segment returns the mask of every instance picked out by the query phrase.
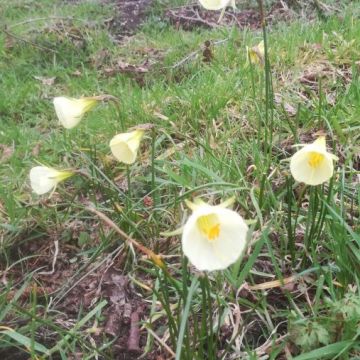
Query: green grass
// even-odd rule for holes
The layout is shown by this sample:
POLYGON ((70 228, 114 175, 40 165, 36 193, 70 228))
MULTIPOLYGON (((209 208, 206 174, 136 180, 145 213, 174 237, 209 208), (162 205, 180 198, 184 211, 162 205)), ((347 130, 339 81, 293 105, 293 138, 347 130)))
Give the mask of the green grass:
MULTIPOLYGON (((238 30, 234 28, 177 30, 162 17, 166 4, 159 1, 152 8, 146 22, 133 37, 117 44, 103 25, 114 13, 113 5, 93 1, 28 1, 4 1, 0 6, 0 18, 10 32, 28 41, 13 41, 12 47, 6 47, 6 33, 0 33, 0 145, 0 240, 1 272, 0 313, 0 353, 3 358, 69 358, 77 353, 83 358, 116 358, 121 352, 130 358, 130 354, 115 347, 118 340, 104 331, 112 303, 100 277, 106 266, 117 269, 129 280, 132 312, 142 303, 141 346, 144 359, 167 353, 164 343, 181 359, 279 358, 290 353, 294 359, 355 359, 360 356, 359 262, 360 258, 359 183, 360 105, 358 60, 360 53, 359 5, 326 3, 341 9, 341 14, 333 12, 324 20, 299 18, 291 23, 276 23, 267 30, 273 90, 276 100, 266 119, 265 77, 263 68, 246 66, 246 46, 255 46, 262 38, 262 31, 238 30), (180 228, 189 213, 182 201, 199 197, 215 204, 232 196, 236 198, 235 208, 250 224, 252 244, 243 259, 223 272, 202 274, 193 269, 182 254, 179 235, 168 238, 160 234, 180 228), (294 151, 291 145, 311 141, 319 131, 326 134, 328 145, 339 158, 333 179, 326 185, 306 189, 291 178, 288 160, 294 151), (77 97, 110 94, 119 98, 120 111, 110 104, 102 104, 87 115, 77 128, 66 130, 59 125, 52 104, 52 97, 64 95, 77 97), (128 168, 110 159, 109 140, 122 129, 143 123, 154 123, 154 132, 147 132, 137 162, 129 168, 131 193, 123 187, 128 168), (60 169, 82 169, 89 177, 76 176, 59 185, 51 198, 37 196, 30 191, 28 171, 39 162, 60 169), (90 202, 130 236, 164 257, 168 271, 158 268, 85 208, 90 202), (104 69, 113 67, 117 60, 141 66, 146 58, 152 65, 141 81, 133 74, 104 75, 104 69), (71 307, 72 286, 99 285, 100 294, 88 289, 92 302, 71 307), (285 287, 252 290, 252 286, 268 281, 285 279, 294 274, 296 280, 285 287), (210 64, 202 61, 203 44, 206 40, 223 41, 212 47, 213 59, 210 64), (50 271, 56 240, 60 246, 54 274, 42 275, 37 272, 50 271), (34 76, 56 77, 54 85, 44 85, 34 76), (173 66, 194 51, 199 53, 180 66, 173 66), (312 85, 302 80, 318 72, 312 85), (144 204, 144 196, 152 197, 154 206, 144 204), (289 112, 289 106, 297 111, 294 117, 289 112), (33 44, 53 50, 40 49, 33 44)), ((122 324, 119 340, 128 338, 129 326, 122 324)))

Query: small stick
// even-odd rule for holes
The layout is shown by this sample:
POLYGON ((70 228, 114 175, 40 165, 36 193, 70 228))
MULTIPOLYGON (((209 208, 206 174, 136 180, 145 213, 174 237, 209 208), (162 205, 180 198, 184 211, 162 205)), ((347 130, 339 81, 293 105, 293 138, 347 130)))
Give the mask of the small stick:
POLYGON ((52 264, 52 270, 50 271, 42 271, 37 274, 46 275, 50 275, 54 273, 55 271, 55 267, 57 259, 57 258, 59 251, 59 242, 58 240, 54 240, 55 251, 54 254, 52 264))
POLYGON ((28 19, 24 21, 16 23, 10 26, 7 27, 9 28, 13 28, 22 25, 27 24, 33 22, 41 21, 46 20, 68 20, 75 21, 73 20, 84 22, 86 22, 86 20, 78 18, 70 17, 52 16, 48 17, 46 17, 34 18, 28 19))
POLYGON ((170 347, 154 332, 150 327, 146 326, 146 330, 157 340, 160 344, 161 345, 165 348, 172 357, 173 358, 177 357, 176 356, 176 355, 170 347))
POLYGON ((108 225, 112 228, 123 238, 139 250, 148 256, 154 263, 160 267, 164 268, 166 266, 165 265, 162 260, 160 255, 156 254, 151 250, 147 248, 128 235, 122 230, 109 218, 103 213, 93 207, 89 206, 84 207, 86 210, 95 214, 100 218, 108 225))
POLYGON ((139 315, 139 310, 137 310, 131 314, 130 321, 130 331, 128 341, 128 350, 131 351, 137 351, 135 352, 141 351, 140 347, 139 346, 140 339, 139 320, 140 320, 139 315))
POLYGON ((37 44, 29 40, 27 40, 16 35, 8 31, 5 26, 5 28, 2 29, 3 32, 10 37, 11 37, 15 39, 29 44, 41 50, 49 51, 55 53, 57 53, 57 51, 50 48, 45 47, 37 44))

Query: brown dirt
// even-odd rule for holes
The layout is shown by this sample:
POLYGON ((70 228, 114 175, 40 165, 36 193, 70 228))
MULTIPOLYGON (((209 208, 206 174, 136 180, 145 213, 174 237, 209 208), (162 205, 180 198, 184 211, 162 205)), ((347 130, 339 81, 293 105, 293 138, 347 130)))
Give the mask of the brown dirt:
MULTIPOLYGON (((140 330, 140 323, 148 313, 147 305, 137 293, 127 275, 118 270, 123 268, 123 264, 125 253, 114 256, 95 270, 91 272, 93 264, 76 276, 76 272, 82 264, 80 253, 81 249, 76 245, 59 241, 59 249, 54 273, 41 274, 41 271, 50 271, 52 267, 53 253, 53 243, 46 239, 42 242, 39 238, 36 242, 22 244, 12 254, 14 258, 23 258, 25 254, 37 254, 36 257, 23 261, 21 265, 12 267, 9 271, 0 268, 3 272, 2 281, 6 283, 11 281, 15 284, 12 289, 7 295, 8 301, 12 300, 22 284, 24 269, 28 273, 35 272, 28 286, 19 298, 19 302, 26 310, 30 305, 32 296, 36 296, 38 304, 46 303, 49 297, 53 296, 56 310, 60 312, 53 320, 57 326, 69 329, 77 322, 80 309, 83 309, 84 314, 93 309, 99 301, 105 299, 108 303, 102 312, 102 319, 92 337, 97 343, 102 344, 104 336, 115 340, 110 351, 114 359, 137 359, 142 352, 146 339, 146 330, 140 330), (71 290, 56 304, 58 294, 69 289, 71 290), (69 288, 80 277, 84 277, 73 288, 69 288), (69 280, 74 278, 73 282, 69 284, 69 280)), ((38 330, 38 341, 50 348, 55 345, 57 339, 53 335, 51 330, 44 327, 38 330)), ((22 349, 6 348, 3 353, 0 349, 0 359, 16 358, 28 358, 22 349)), ((9 314, 5 319, 4 325, 14 322, 13 315, 9 314)), ((43 316, 42 307, 39 307, 38 317, 43 316)), ((83 329, 90 328, 92 324, 93 318, 83 329)))
MULTIPOLYGON (((236 26, 241 29, 246 28, 253 29, 257 29, 261 27, 259 11, 256 6, 245 8, 240 4, 235 11, 230 8, 227 9, 219 24, 220 11, 207 11, 198 4, 185 6, 169 9, 166 13, 166 18, 177 28, 182 28, 186 30, 192 30, 197 27, 214 28, 228 26, 236 26)), ((274 1, 268 11, 265 15, 267 24, 270 25, 283 21, 288 22, 302 17, 308 21, 311 21, 319 16, 326 16, 330 13, 340 10, 336 7, 329 7, 319 10, 310 2, 299 3, 291 0, 274 1)))
POLYGON ((116 0, 115 3, 115 14, 112 18, 107 21, 107 23, 109 30, 117 39, 121 39, 125 36, 129 36, 134 34, 137 29, 143 22, 146 16, 147 11, 152 3, 152 0, 116 0))

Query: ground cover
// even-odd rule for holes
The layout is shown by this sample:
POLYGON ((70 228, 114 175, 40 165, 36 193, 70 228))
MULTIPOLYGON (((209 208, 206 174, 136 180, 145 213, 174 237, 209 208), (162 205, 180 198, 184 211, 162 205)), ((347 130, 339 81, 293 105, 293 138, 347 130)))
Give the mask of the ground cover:
POLYGON ((53 358, 72 359, 168 359, 177 356, 182 359, 307 359, 332 358, 355 359, 360 356, 359 249, 359 209, 360 125, 359 78, 360 44, 359 5, 353 2, 327 2, 273 1, 265 3, 271 84, 261 63, 250 64, 246 49, 256 46, 263 38, 257 2, 240 2, 235 13, 228 9, 222 24, 217 24, 218 13, 204 11, 198 4, 157 1, 15 1, 0 3, 2 30, 0 37, 1 96, 0 101, 0 197, 1 241, 0 354, 3 359, 53 358), (234 196, 233 208, 248 222, 250 243, 243 258, 225 271, 202 273, 195 269, 182 254, 180 236, 170 233, 182 226, 191 212, 183 202, 199 197, 213 205, 234 196), (295 151, 294 144, 310 143, 325 134, 329 150, 338 156, 332 180, 314 188, 294 181, 289 171, 289 159, 295 151), (105 94, 118 98, 118 107, 107 101, 98 105, 74 129, 66 130, 58 122, 52 101, 55 96, 94 96, 105 94), (135 163, 128 167, 112 158, 108 142, 116 134, 142 124, 149 124, 135 163), (40 163, 60 169, 80 169, 80 173, 59 185, 51 196, 33 194, 29 184, 29 170, 40 163), (167 269, 157 265, 126 236, 161 255, 167 269))

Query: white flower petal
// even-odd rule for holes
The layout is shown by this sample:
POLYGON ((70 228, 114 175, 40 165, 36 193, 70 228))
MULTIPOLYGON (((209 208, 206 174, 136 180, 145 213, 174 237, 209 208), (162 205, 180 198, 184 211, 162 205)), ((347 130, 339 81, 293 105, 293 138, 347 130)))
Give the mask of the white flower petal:
POLYGON ((235 6, 235 1, 233 0, 199 0, 200 3, 205 9, 210 10, 219 10, 224 8, 230 4, 230 2, 233 7, 235 6))
POLYGON ((59 182, 64 180, 68 178, 74 174, 73 172, 69 171, 59 171, 55 169, 44 166, 36 166, 31 169, 29 174, 30 178, 30 184, 33 190, 36 194, 41 195, 54 190, 59 182))
POLYGON ((192 264, 201 271, 205 270, 209 271, 225 269, 239 258, 246 246, 246 237, 248 228, 241 216, 232 210, 215 206, 203 205, 198 207, 189 218, 184 227, 182 238, 182 244, 184 253, 189 259, 192 264), (209 240, 200 230, 198 224, 198 220, 201 216, 215 214, 219 222, 219 234, 216 238, 209 240))
POLYGON ((144 133, 144 130, 136 130, 129 133, 125 133, 119 134, 113 137, 110 142, 110 146, 112 153, 117 160, 126 164, 131 164, 135 162, 137 154, 138 148, 139 148, 141 139, 144 133))
POLYGON ((56 187, 57 183, 56 177, 58 172, 55 170, 47 167, 41 166, 35 166, 30 171, 30 178, 31 186, 33 190, 36 194, 41 195, 53 190, 56 187))
POLYGON ((68 129, 75 127, 81 120, 87 111, 89 111, 98 101, 94 98, 82 98, 78 99, 63 97, 56 97, 53 101, 56 113, 61 125, 68 129))

